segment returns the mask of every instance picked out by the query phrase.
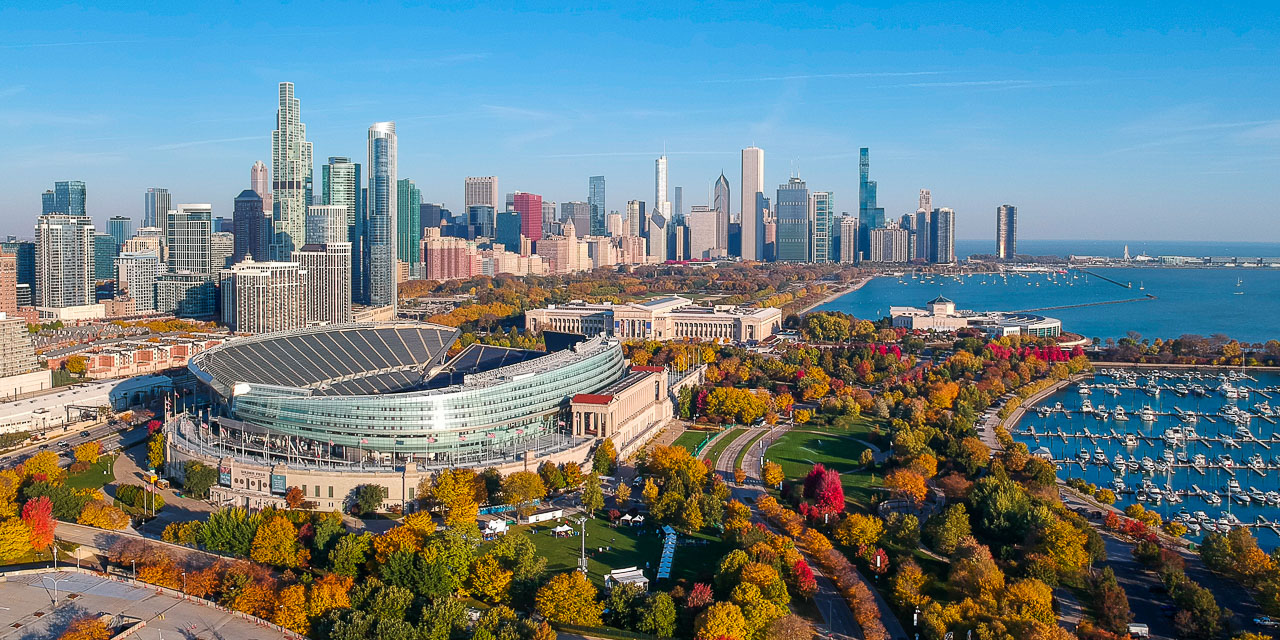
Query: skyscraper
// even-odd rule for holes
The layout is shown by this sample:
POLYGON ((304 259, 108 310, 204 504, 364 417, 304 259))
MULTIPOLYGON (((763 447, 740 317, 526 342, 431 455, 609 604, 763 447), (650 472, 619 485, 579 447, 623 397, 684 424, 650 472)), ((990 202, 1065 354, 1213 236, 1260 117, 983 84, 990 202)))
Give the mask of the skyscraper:
POLYGON ((466 177, 464 183, 464 212, 468 207, 476 205, 492 206, 495 210, 502 210, 503 204, 499 199, 498 180, 497 176, 487 176, 483 177, 466 177))
POLYGON ((32 306, 37 299, 36 292, 36 243, 27 241, 8 240, 10 241, 0 242, 0 251, 11 254, 16 255, 16 270, 17 296, 19 306, 32 306))
POLYGON ((188 271, 194 274, 213 274, 210 250, 212 227, 212 209, 210 204, 179 204, 177 209, 169 211, 166 217, 165 238, 168 249, 167 263, 170 270, 178 272, 188 271))
POLYGON ((624 234, 630 236, 643 237, 647 236, 647 227, 646 206, 644 201, 634 200, 627 201, 627 213, 624 220, 625 224, 624 234))
POLYGON ((305 244, 332 244, 347 241, 346 207, 341 205, 313 205, 308 208, 308 212, 305 223, 305 244))
MULTIPOLYGON (((473 205, 467 208, 467 231, 464 237, 469 240, 473 240, 479 237, 491 238, 495 237, 495 230, 496 224, 494 207, 486 205, 473 205)), ((516 212, 517 220, 520 215, 516 212)), ((518 236, 516 246, 518 250, 518 236)))
MULTIPOLYGON (((250 188, 258 194, 263 199, 263 210, 271 217, 273 210, 273 199, 271 189, 271 178, 269 170, 265 164, 261 161, 256 161, 251 168, 251 173, 250 188)), ((265 259, 265 255, 259 258, 260 259, 265 259)))
POLYGON ((228 232, 214 231, 210 237, 210 251, 211 273, 215 274, 222 269, 230 266, 230 259, 234 251, 234 232, 228 232))
POLYGON ((894 223, 890 223, 882 228, 872 229, 870 233, 871 237, 869 243, 870 248, 867 261, 875 263, 901 263, 907 261, 909 252, 909 232, 894 223))
MULTIPOLYGON (((495 229, 495 242, 504 246, 507 251, 519 253, 521 248, 521 227, 520 214, 514 210, 501 212, 496 214, 495 229)), ((489 214, 493 215, 492 207, 482 206, 489 214)))
POLYGON ((775 205, 776 223, 776 256, 778 261, 808 262, 812 260, 810 249, 813 231, 810 221, 810 199, 806 183, 799 178, 791 177, 788 182, 779 186, 775 205))
POLYGON ((542 197, 537 194, 522 192, 514 192, 513 197, 512 209, 520 213, 521 221, 521 234, 535 242, 542 239, 542 197))
POLYGON ((591 234, 592 224, 592 216, 593 206, 585 202, 574 201, 572 202, 561 203, 561 220, 572 220, 577 237, 581 238, 591 234))
POLYGON ((722 256, 723 247, 718 246, 717 236, 719 229, 719 212, 712 208, 695 205, 691 209, 686 218, 689 232, 688 247, 689 258, 693 260, 712 259, 722 256))
POLYGON ((648 255, 651 262, 665 262, 668 258, 668 229, 669 221, 659 210, 654 210, 648 215, 648 255))
POLYGON ((940 208, 933 211, 932 220, 930 257, 932 262, 943 264, 947 264, 956 262, 954 233, 955 227, 955 211, 949 208, 940 208))
POLYGON ((351 245, 351 260, 352 292, 354 300, 365 300, 368 293, 362 290, 364 279, 363 270, 365 262, 364 257, 367 251, 366 238, 367 211, 362 197, 363 191, 362 186, 361 165, 346 157, 329 157, 327 163, 322 166, 322 204, 332 206, 343 206, 347 208, 346 221, 348 231, 347 240, 351 245))
POLYGON ((825 191, 811 192, 810 201, 812 228, 810 259, 814 262, 832 262, 836 247, 832 245, 833 234, 834 208, 832 193, 825 191))
POLYGON ((928 189, 921 189, 919 192, 919 196, 918 209, 924 209, 928 211, 932 211, 931 191, 928 189))
POLYGON ((606 234, 606 184, 604 176, 590 176, 589 181, 588 203, 591 208, 590 213, 590 223, 589 234, 595 236, 602 236, 606 234))
POLYGON ((222 308, 222 321, 234 331, 248 333, 262 333, 300 328, 306 326, 306 272, 293 262, 267 262, 245 261, 220 272, 222 308))
POLYGON ((742 150, 741 172, 742 178, 741 204, 742 208, 740 217, 741 231, 741 248, 742 258, 746 260, 760 260, 763 253, 763 236, 761 232, 762 219, 759 207, 760 200, 758 196, 763 196, 764 180, 764 151, 753 146, 742 150))
POLYGON ((272 134, 272 180, 273 210, 272 215, 274 236, 273 253, 281 260, 287 260, 294 249, 304 244, 304 224, 307 206, 311 204, 313 168, 312 161, 312 144, 306 140, 306 129, 300 118, 300 104, 294 95, 294 84, 282 81, 279 85, 279 103, 276 128, 272 134))
POLYGON ((928 262, 932 260, 933 242, 932 238, 933 230, 933 210, 921 207, 916 212, 913 226, 914 234, 914 258, 928 262))
POLYGON ((162 270, 162 264, 157 253, 147 252, 124 252, 114 259, 115 275, 117 282, 117 293, 126 292, 133 299, 136 312, 148 312, 156 310, 156 281, 162 270))
POLYGON ((115 239, 117 247, 117 251, 133 234, 132 218, 121 216, 114 216, 108 220, 108 233, 115 239))
POLYGON ((94 237, 94 279, 99 281, 114 279, 114 260, 119 251, 112 235, 97 233, 94 237))
POLYGON ((144 195, 144 208, 142 226, 154 228, 162 226, 166 215, 171 206, 171 196, 165 188, 149 188, 144 195))
POLYGON ((668 201, 668 178, 667 171, 668 165, 666 156, 662 155, 655 160, 655 197, 653 209, 653 213, 660 214, 666 219, 670 220, 671 216, 670 205, 668 201))
POLYGON ((46 192, 42 196, 42 214, 61 213, 73 216, 86 216, 86 184, 82 181, 57 181, 52 192, 46 192))
POLYGON ((846 215, 840 220, 840 261, 843 263, 853 263, 857 261, 858 253, 858 219, 853 216, 846 215))
POLYGON ((877 182, 869 179, 869 149, 863 146, 860 150, 859 215, 859 250, 864 256, 869 255, 870 230, 885 227, 884 209, 877 206, 877 182))
POLYGON ((250 257, 257 259, 265 259, 269 254, 271 236, 270 227, 270 216, 265 212, 261 195, 252 189, 246 189, 239 194, 234 201, 233 220, 234 246, 231 260, 233 264, 250 257))
POLYGON ((88 216, 76 216, 59 213, 40 215, 35 227, 36 247, 36 306, 58 308, 91 304, 94 302, 94 240, 95 228, 88 216))
POLYGON ((397 180, 397 211, 396 218, 397 260, 410 264, 410 273, 417 275, 417 266, 420 262, 420 247, 418 234, 421 228, 420 219, 421 194, 414 181, 406 178, 397 180))
POLYGON ((1017 208, 1013 205, 1005 204, 997 207, 996 224, 996 254, 999 259, 1013 259, 1016 253, 1017 217, 1017 208))
POLYGON ((0 250, 0 313, 9 314, 16 313, 18 308, 17 281, 17 255, 0 250))
POLYGON ((680 185, 673 188, 673 197, 671 217, 675 220, 679 221, 683 221, 684 212, 683 203, 683 189, 680 185))
POLYGON ((334 324, 350 322, 352 318, 352 304, 351 245, 347 240, 346 207, 341 205, 314 205, 309 207, 306 222, 306 243, 300 250, 293 253, 293 259, 305 273, 307 322, 317 324, 334 324))
POLYGON ((730 208, 731 190, 727 179, 722 172, 715 182, 712 208, 716 213, 716 249, 722 250, 727 253, 729 245, 728 238, 728 233, 730 221, 730 208))
POLYGON ((363 288, 368 294, 366 302, 373 306, 397 306, 396 232, 397 228, 395 217, 398 211, 397 192, 397 142, 394 122, 377 122, 370 127, 368 135, 368 188, 367 197, 368 221, 366 230, 368 251, 363 288))

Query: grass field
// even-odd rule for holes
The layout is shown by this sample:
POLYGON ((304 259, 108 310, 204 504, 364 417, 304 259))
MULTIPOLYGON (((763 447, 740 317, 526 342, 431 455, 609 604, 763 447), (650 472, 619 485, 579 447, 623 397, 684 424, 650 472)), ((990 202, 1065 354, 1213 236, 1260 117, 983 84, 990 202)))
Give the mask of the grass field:
MULTIPOLYGON (((635 566, 645 570, 647 563, 650 570, 646 572, 653 579, 661 555, 662 543, 657 526, 632 527, 623 525, 613 528, 607 520, 591 519, 586 522, 588 565, 588 575, 597 586, 603 586, 603 576, 613 569, 635 566)), ((714 536, 701 534, 691 537, 681 532, 678 537, 681 543, 676 549, 671 579, 706 580, 713 574, 722 556, 731 550, 731 546, 714 536), (685 544, 692 539, 706 544, 693 545, 685 544)), ((557 572, 576 568, 584 540, 578 535, 566 538, 555 538, 549 532, 560 523, 543 523, 539 525, 513 527, 513 531, 523 531, 535 545, 540 555, 547 558, 549 571, 557 572)), ((577 532, 581 529, 575 522, 568 522, 577 532)))
POLYGON ((671 446, 683 446, 691 452, 707 437, 715 434, 715 432, 709 431, 703 431, 687 430, 675 439, 671 446))
POLYGON ((858 416, 833 416, 815 413, 812 419, 806 424, 796 426, 800 429, 820 431, 849 435, 874 443, 883 449, 888 445, 888 431, 887 420, 863 414, 858 416), (878 426, 880 433, 875 433, 878 426))
POLYGON ((113 473, 107 473, 112 456, 102 456, 87 470, 78 474, 69 474, 66 480, 66 485, 75 489, 91 488, 96 489, 101 487, 115 479, 113 473))
POLYGON ((872 500, 882 480, 879 476, 863 471, 859 458, 866 446, 851 439, 833 434, 792 431, 785 434, 772 444, 767 451, 765 459, 780 463, 788 480, 797 480, 804 477, 816 462, 841 473, 847 502, 864 512, 870 509, 872 500))
POLYGON ((745 428, 736 428, 721 436, 709 447, 703 451, 702 458, 708 459, 712 462, 713 466, 726 448, 736 439, 740 437, 749 430, 745 428))

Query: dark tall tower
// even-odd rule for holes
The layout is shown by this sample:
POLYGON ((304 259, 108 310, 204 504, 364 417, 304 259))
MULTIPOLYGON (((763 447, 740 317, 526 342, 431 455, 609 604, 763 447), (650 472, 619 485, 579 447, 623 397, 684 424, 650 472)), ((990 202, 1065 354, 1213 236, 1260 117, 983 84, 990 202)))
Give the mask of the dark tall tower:
POLYGON ((250 256, 259 261, 269 260, 272 233, 270 214, 264 211, 263 198, 255 190, 247 189, 239 194, 234 201, 233 218, 233 231, 234 237, 231 263, 236 264, 250 256))
POLYGON ((714 184, 713 208, 716 212, 716 248, 729 252, 730 201, 731 194, 728 180, 722 172, 714 184))

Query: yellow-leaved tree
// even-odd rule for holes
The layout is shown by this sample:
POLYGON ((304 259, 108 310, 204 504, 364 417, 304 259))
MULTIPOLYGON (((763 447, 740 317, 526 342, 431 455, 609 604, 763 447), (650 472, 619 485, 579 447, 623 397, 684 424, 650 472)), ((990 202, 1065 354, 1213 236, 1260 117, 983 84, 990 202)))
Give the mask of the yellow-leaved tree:
POLYGON ((479 506, 475 499, 476 491, 476 484, 479 480, 474 471, 467 469, 445 469, 436 474, 431 487, 431 498, 440 508, 445 526, 449 528, 472 525, 476 522, 479 506))
POLYGON ((713 604, 696 617, 695 624, 695 640, 717 640, 723 638, 731 640, 746 640, 748 635, 747 623, 740 608, 731 602, 720 602, 713 604))
POLYGON ((299 566, 299 543, 297 528, 285 515, 277 514, 259 526, 251 546, 250 556, 253 561, 265 564, 290 568, 299 566))
POLYGON ((584 626, 600 626, 603 605, 597 601, 597 590, 579 570, 556 575, 537 591, 535 598, 537 612, 551 622, 584 626))

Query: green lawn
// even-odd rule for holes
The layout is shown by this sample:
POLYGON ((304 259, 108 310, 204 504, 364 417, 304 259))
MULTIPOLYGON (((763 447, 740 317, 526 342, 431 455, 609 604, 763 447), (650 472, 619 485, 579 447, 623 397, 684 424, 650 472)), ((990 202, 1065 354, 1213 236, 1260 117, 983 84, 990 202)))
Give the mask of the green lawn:
MULTIPOLYGON (((662 542, 656 526, 652 523, 642 527, 619 526, 614 529, 606 519, 591 519, 586 522, 588 565, 589 578, 598 586, 603 586, 603 576, 613 569, 634 566, 644 569, 649 565, 648 575, 653 579, 661 556, 662 542), (608 547, 606 551, 598 551, 602 547, 608 547)), ((693 538, 707 543, 696 546, 684 543, 691 538, 681 531, 673 565, 672 580, 706 581, 713 574, 721 557, 731 550, 731 546, 713 535, 699 534, 693 538)), ((555 538, 549 533, 559 522, 513 527, 512 531, 523 531, 534 543, 540 555, 547 558, 549 571, 558 572, 576 568, 581 551, 582 537, 555 538)), ((581 528, 574 522, 569 522, 577 532, 581 528)))
POLYGON ((97 489, 114 480, 114 473, 107 473, 110 463, 114 458, 110 456, 102 456, 89 469, 81 473, 68 475, 66 482, 67 486, 78 489, 97 489))
POLYGON ((819 413, 815 413, 812 419, 804 425, 796 425, 797 429, 820 431, 849 435, 872 442, 884 450, 888 445, 888 431, 887 420, 863 414, 857 416, 841 415, 833 416, 819 413), (878 426, 880 433, 875 433, 878 426))
POLYGON ((703 431, 687 430, 675 439, 671 446, 677 446, 686 448, 692 453, 701 442, 709 436, 713 436, 715 431, 703 431))
POLYGON ((711 446, 704 450, 702 457, 711 461, 714 466, 719 457, 728 446, 736 439, 748 431, 746 428, 736 428, 725 434, 715 441, 711 446))
POLYGON ((849 438, 832 434, 792 431, 785 434, 773 443, 766 452, 766 459, 780 464, 788 481, 802 479, 816 462, 841 473, 847 502, 863 512, 870 511, 873 496, 877 494, 882 478, 878 475, 863 471, 859 458, 866 446, 849 438))

